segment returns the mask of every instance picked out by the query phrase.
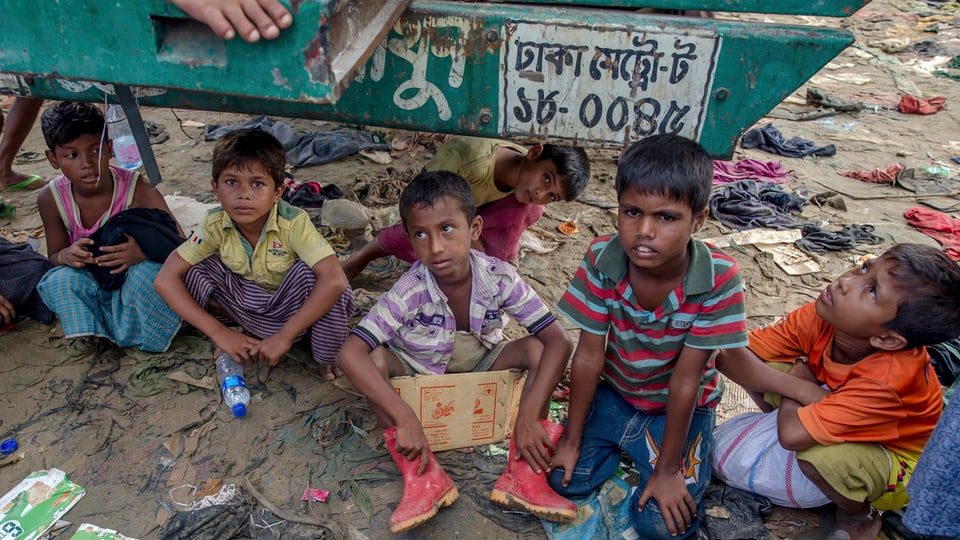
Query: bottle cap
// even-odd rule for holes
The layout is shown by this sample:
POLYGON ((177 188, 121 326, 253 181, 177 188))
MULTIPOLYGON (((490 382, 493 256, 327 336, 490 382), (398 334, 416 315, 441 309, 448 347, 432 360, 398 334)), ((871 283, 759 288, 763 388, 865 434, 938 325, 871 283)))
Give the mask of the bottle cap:
POLYGON ((240 418, 246 416, 246 407, 243 403, 238 403, 233 405, 232 409, 234 417, 240 418))
POLYGON ((11 437, 3 441, 0 445, 0 455, 7 455, 12 453, 18 449, 18 444, 15 438, 11 437))

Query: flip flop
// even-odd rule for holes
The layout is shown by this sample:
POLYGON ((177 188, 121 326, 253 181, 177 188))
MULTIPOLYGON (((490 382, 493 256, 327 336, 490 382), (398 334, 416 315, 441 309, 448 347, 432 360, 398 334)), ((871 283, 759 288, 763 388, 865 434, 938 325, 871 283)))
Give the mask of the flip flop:
POLYGON ((42 175, 30 175, 27 179, 2 189, 0 189, 0 192, 11 191, 16 191, 32 189, 37 189, 46 184, 42 175), (43 183, 34 187, 33 185, 39 181, 43 183))

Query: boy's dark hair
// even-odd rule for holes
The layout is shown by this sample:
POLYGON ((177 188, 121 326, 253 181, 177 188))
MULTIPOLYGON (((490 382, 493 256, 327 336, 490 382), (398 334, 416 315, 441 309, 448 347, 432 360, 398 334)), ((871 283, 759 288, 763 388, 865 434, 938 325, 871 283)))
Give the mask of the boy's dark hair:
POLYGON ((576 146, 565 146, 550 144, 543 144, 541 152, 535 161, 550 160, 556 165, 558 175, 565 180, 566 201, 574 201, 584 191, 590 177, 590 164, 584 149, 576 146))
POLYGON ((41 128, 44 139, 49 149, 53 151, 55 147, 67 144, 83 135, 93 134, 99 136, 103 134, 105 126, 104 117, 99 108, 89 103, 65 102, 59 102, 43 112, 41 119, 41 128))
POLYGON ((275 182, 275 189, 281 188, 284 184, 284 171, 286 163, 285 151, 283 145, 271 134, 259 128, 245 128, 230 132, 218 139, 214 149, 212 164, 212 174, 214 182, 218 182, 221 173, 228 167, 235 167, 248 170, 255 164, 260 164, 275 182))
POLYGON ((881 257, 890 263, 888 269, 898 288, 904 295, 898 306, 897 316, 883 325, 895 331, 907 340, 906 349, 944 342, 960 336, 960 267, 939 250, 927 245, 905 243, 891 247, 881 257))
POLYGON ((655 135, 633 143, 621 156, 618 163, 616 179, 616 190, 618 202, 626 189, 635 189, 645 194, 664 195, 689 205, 695 216, 706 208, 711 191, 713 175, 713 162, 701 145, 694 141, 677 135, 655 135))
POLYGON ((433 207, 440 198, 449 197, 456 200, 466 216, 468 224, 473 222, 476 212, 475 200, 472 191, 466 181, 459 175, 453 172, 440 170, 438 171, 424 171, 417 175, 402 191, 399 202, 399 209, 402 221, 406 230, 409 211, 416 206, 433 207))

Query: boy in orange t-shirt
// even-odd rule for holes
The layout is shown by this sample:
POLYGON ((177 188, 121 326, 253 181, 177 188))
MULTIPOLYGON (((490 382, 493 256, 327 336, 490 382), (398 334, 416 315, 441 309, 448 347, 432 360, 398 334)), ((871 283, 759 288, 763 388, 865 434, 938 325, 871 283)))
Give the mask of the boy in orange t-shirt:
POLYGON ((900 509, 907 501, 906 484, 942 412, 941 389, 924 346, 952 339, 960 333, 960 267, 935 248, 914 244, 900 244, 839 277, 822 292, 816 301, 791 312, 782 322, 751 331, 749 348, 722 350, 716 363, 721 372, 751 392, 774 394, 757 403, 767 412, 780 396, 777 421, 780 446, 795 451, 800 470, 837 506, 836 527, 827 539, 875 539, 881 524, 878 510, 900 509))

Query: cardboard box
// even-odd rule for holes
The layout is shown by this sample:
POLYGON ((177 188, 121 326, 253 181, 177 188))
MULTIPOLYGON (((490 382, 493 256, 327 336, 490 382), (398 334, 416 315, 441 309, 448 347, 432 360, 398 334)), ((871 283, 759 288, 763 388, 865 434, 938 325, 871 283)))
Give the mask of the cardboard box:
POLYGON ((420 421, 432 450, 437 451, 501 442, 512 432, 526 375, 525 370, 512 370, 394 378, 390 380, 402 399, 413 409, 420 421))

